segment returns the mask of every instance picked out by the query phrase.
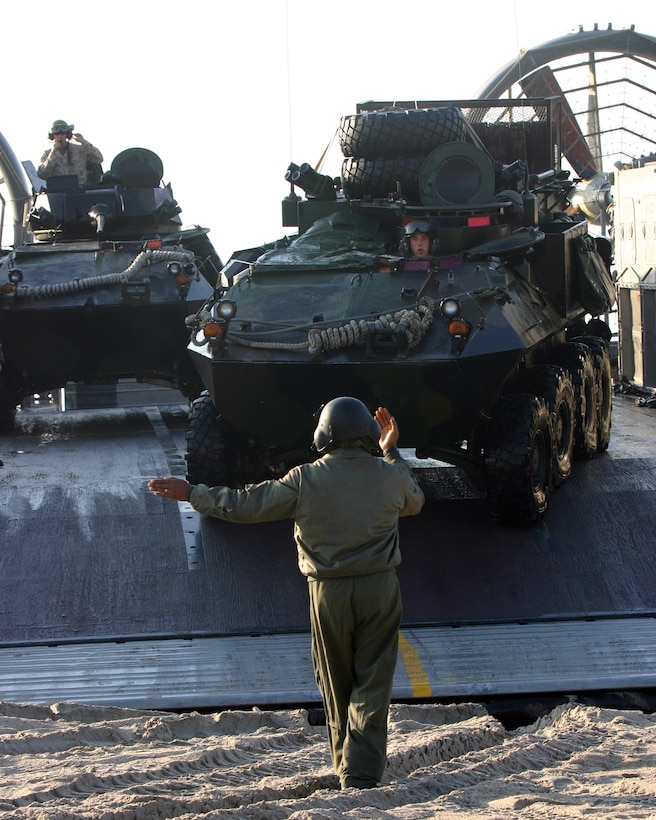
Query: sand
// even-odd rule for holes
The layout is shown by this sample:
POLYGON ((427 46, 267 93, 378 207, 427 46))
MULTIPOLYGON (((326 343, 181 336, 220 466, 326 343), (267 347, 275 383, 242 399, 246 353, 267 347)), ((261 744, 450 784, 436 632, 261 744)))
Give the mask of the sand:
POLYGON ((293 818, 297 820, 322 820, 330 818, 532 818, 592 818, 597 819, 656 818, 656 715, 571 704, 561 705, 532 725, 508 730, 480 704, 437 705, 393 704, 390 714, 387 770, 382 784, 373 790, 341 790, 330 765, 324 725, 311 725, 308 710, 252 710, 180 714, 61 703, 45 706, 0 703, 0 753, 3 759, 0 786, 0 818, 104 818, 293 818))

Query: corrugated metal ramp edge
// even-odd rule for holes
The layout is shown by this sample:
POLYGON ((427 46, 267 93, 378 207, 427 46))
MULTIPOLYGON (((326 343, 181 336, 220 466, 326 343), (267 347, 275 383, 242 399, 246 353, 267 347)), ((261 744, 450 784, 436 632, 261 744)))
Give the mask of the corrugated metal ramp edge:
MULTIPOLYGON (((313 676, 309 633, 69 644, 54 646, 7 647, 0 649, 0 700, 45 705, 63 701, 151 709, 222 708, 314 703, 320 700, 313 676)), ((549 692, 576 693, 585 691, 650 688, 656 686, 656 619, 650 616, 613 619, 406 628, 402 628, 393 693, 394 700, 433 698, 476 698, 549 692)))

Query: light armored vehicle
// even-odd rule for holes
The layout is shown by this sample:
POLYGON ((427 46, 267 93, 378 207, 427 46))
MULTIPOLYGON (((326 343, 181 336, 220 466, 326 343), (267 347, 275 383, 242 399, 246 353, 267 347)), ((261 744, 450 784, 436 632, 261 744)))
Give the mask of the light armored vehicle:
POLYGON ((177 388, 191 399, 198 395, 203 387, 186 351, 188 334, 183 320, 209 300, 222 264, 203 227, 183 228, 170 184, 162 185, 163 166, 159 157, 149 149, 131 148, 118 154, 105 174, 98 166, 95 184, 82 188, 76 175, 39 179, 31 163, 20 163, 4 137, 0 134, 0 175, 6 194, 1 203, 4 218, 7 198, 13 215, 13 242, 0 253, 0 430, 10 431, 15 423, 16 407, 28 397, 63 387, 68 383, 114 383, 123 378, 177 388))
POLYGON ((307 164, 289 166, 285 175, 291 190, 283 202, 283 225, 299 232, 274 244, 235 252, 223 270, 213 296, 192 320, 189 350, 207 390, 194 402, 187 439, 188 480, 239 486, 282 474, 291 466, 317 457, 311 449, 314 411, 337 395, 353 395, 371 407, 387 406, 399 420, 402 447, 461 468, 487 493, 493 518, 513 524, 532 524, 544 515, 551 491, 568 479, 574 458, 590 458, 609 447, 612 387, 607 316, 615 301, 609 240, 594 236, 572 198, 579 180, 561 166, 560 135, 562 115, 558 98, 436 101, 418 107, 369 103, 342 119, 338 130, 343 157, 340 178, 323 175, 307 164), (429 255, 412 259, 408 234, 425 232, 430 240, 429 255))

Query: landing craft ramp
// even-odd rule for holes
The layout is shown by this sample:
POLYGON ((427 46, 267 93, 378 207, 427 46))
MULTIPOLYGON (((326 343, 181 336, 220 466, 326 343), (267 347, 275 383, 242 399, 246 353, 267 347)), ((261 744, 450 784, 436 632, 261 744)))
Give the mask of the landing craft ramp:
MULTIPOLYGON (((31 410, 19 414, 19 430, 0 439, 0 700, 43 703, 61 700, 168 709, 309 703, 319 700, 312 674, 305 582, 297 571, 291 522, 245 526, 199 518, 189 506, 155 499, 146 488, 148 478, 166 473, 184 474, 185 405, 152 405, 69 411, 31 410)), ((531 694, 653 689, 656 684, 656 563, 653 558, 656 514, 656 414, 630 396, 615 395, 611 448, 593 461, 582 463, 553 498, 544 523, 528 529, 493 525, 482 500, 449 468, 423 467, 421 477, 430 499, 420 516, 402 521, 403 563, 399 570, 405 609, 394 698, 491 698, 531 694)))

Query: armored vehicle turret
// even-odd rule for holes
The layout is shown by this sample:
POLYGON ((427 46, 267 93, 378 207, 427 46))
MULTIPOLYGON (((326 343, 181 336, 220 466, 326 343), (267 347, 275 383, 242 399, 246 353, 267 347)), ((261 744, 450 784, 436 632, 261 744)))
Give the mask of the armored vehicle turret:
POLYGON ((119 153, 105 174, 99 167, 95 184, 82 188, 76 176, 54 176, 41 181, 30 162, 21 165, 5 139, 0 134, 0 177, 5 184, 13 215, 13 242, 0 253, 0 430, 9 431, 15 422, 16 407, 28 397, 62 387, 67 383, 112 383, 128 378, 178 389, 193 399, 203 387, 185 349, 189 337, 183 321, 210 298, 222 264, 203 227, 183 228, 170 184, 162 185, 163 166, 159 157, 150 150, 135 147, 119 153))
POLYGON ((299 232, 276 243, 235 252, 223 270, 213 296, 192 320, 189 350, 207 390, 194 403, 187 435, 189 481, 238 486, 281 475, 289 466, 317 457, 311 448, 314 411, 337 395, 354 395, 373 409, 386 405, 399 421, 402 448, 413 448, 418 455, 461 467, 486 489, 493 518, 513 524, 532 524, 545 514, 550 493, 568 478, 574 458, 590 458, 609 447, 612 386, 607 315, 615 300, 608 240, 590 235, 587 221, 571 201, 577 180, 561 167, 559 141, 560 103, 554 98, 524 100, 435 102, 420 108, 368 104, 340 121, 339 134, 344 159, 338 180, 305 165, 290 164, 285 175, 291 189, 283 202, 283 225, 299 232))

